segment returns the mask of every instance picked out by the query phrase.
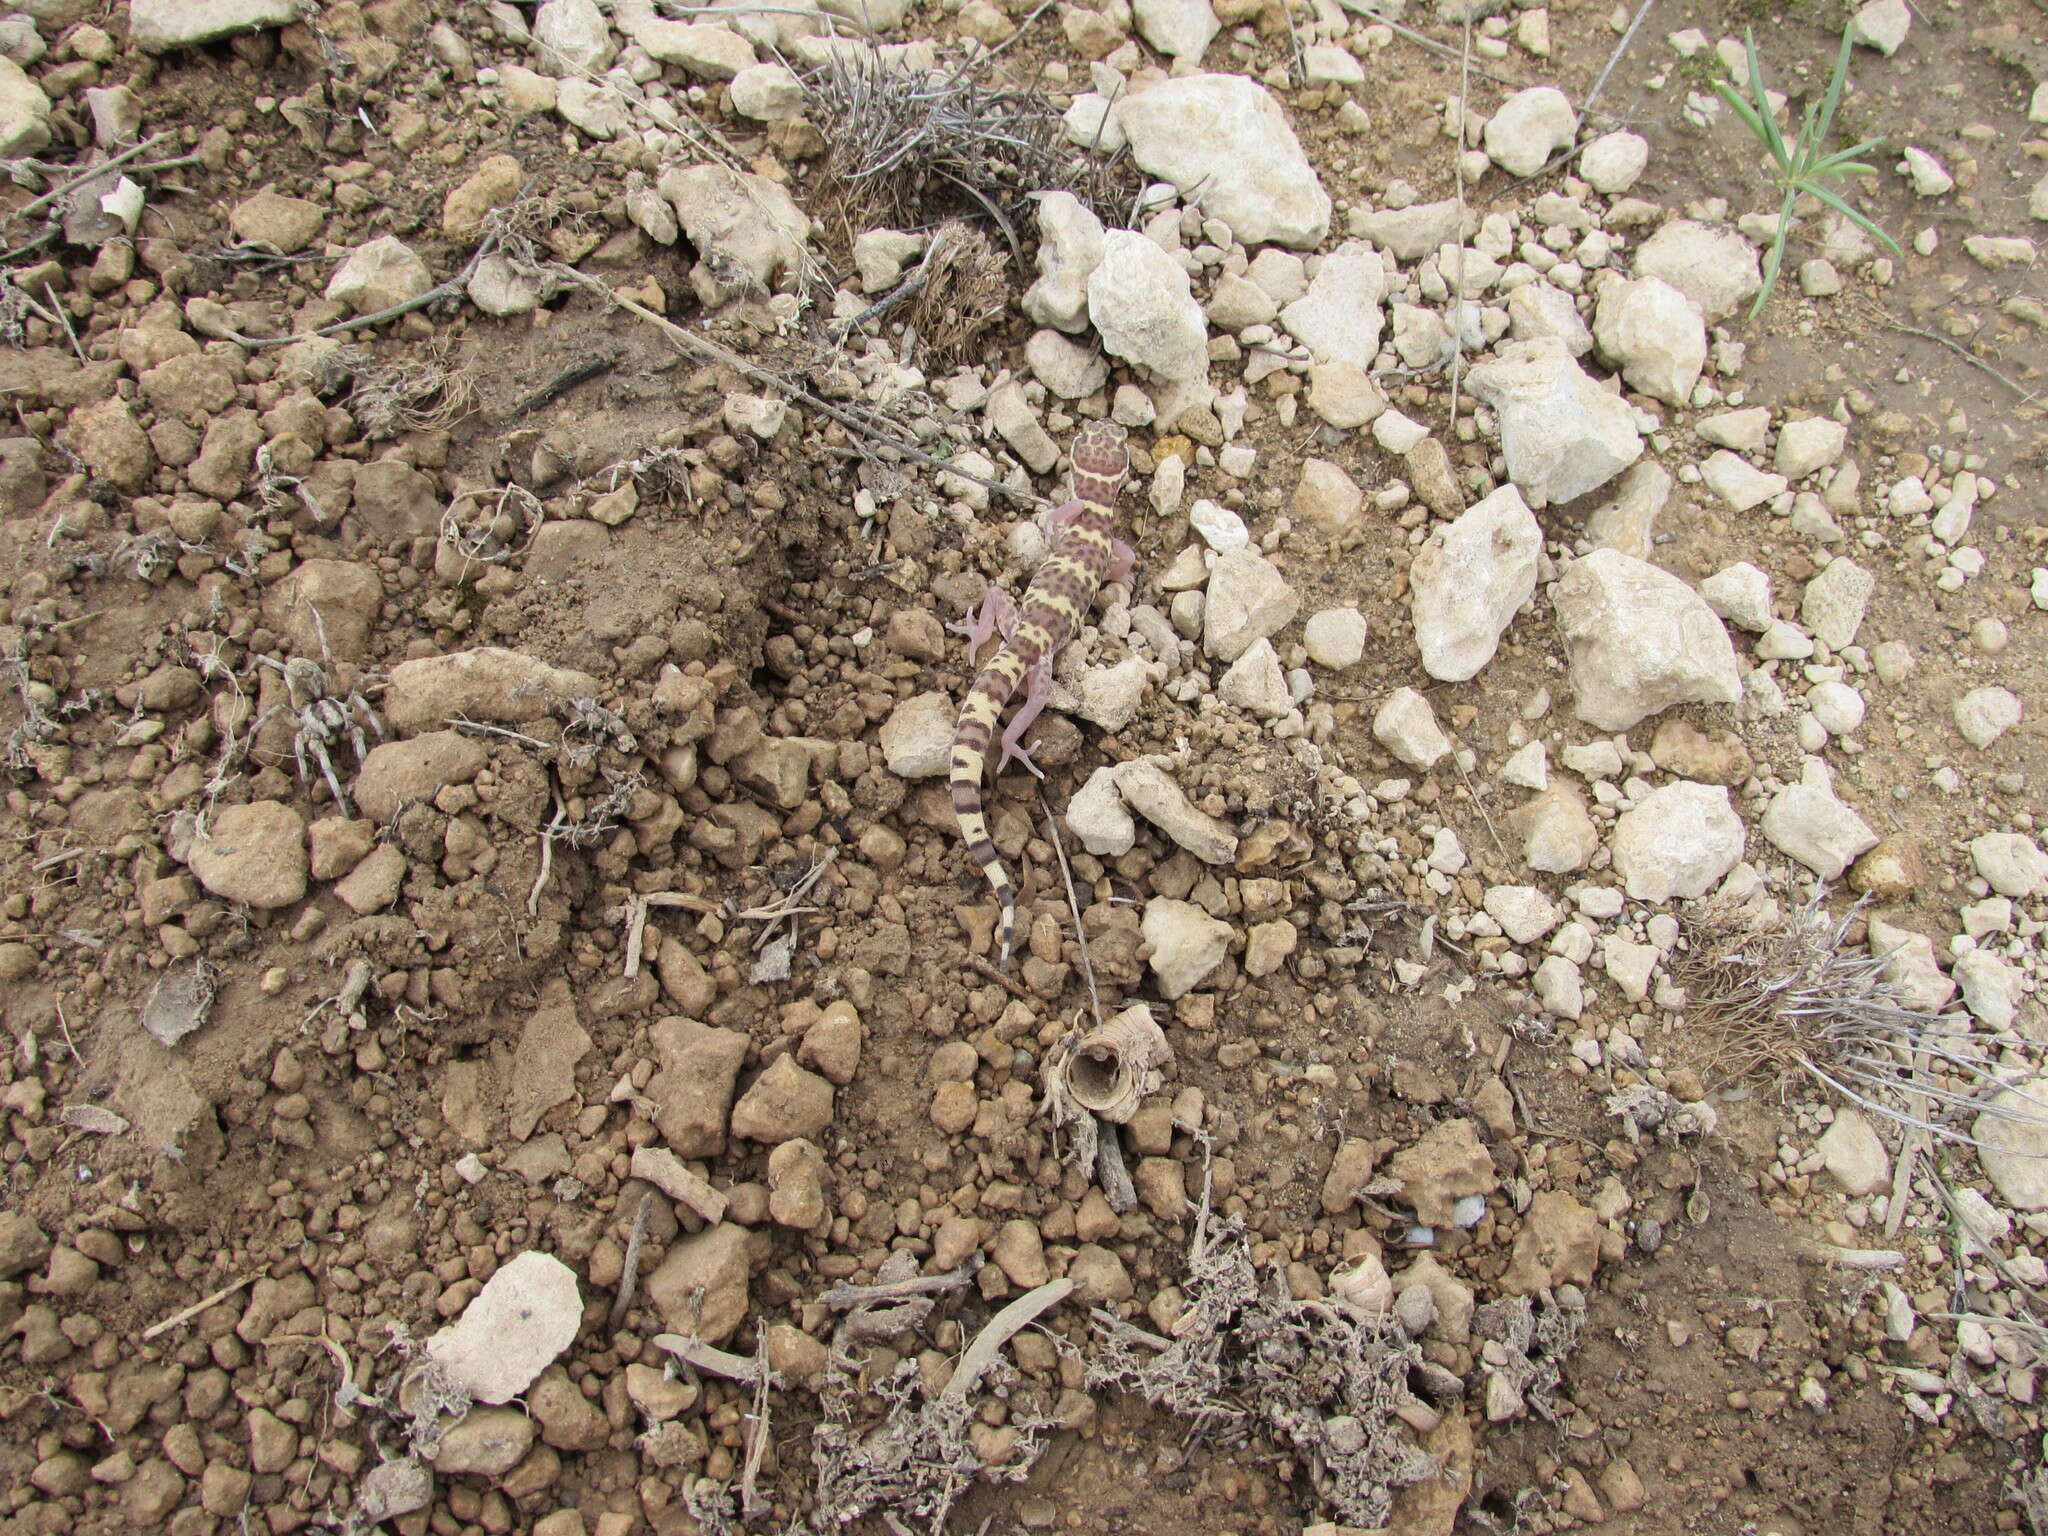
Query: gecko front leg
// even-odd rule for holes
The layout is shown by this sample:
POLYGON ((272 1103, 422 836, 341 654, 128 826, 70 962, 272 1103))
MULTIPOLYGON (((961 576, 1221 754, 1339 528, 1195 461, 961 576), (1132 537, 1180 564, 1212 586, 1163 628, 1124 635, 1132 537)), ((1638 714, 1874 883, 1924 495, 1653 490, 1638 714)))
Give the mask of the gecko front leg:
POLYGON ((962 619, 947 626, 948 631, 968 637, 970 657, 979 651, 993 635, 1000 635, 1006 644, 1014 634, 1018 620, 1018 610, 1012 599, 1001 588, 990 584, 977 610, 962 619))

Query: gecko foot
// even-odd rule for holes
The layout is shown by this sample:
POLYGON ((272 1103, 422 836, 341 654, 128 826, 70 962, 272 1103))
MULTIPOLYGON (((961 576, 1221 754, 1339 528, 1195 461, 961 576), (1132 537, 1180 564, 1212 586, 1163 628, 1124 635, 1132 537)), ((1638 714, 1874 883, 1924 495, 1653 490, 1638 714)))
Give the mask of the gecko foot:
POLYGON ((970 654, 979 651, 993 635, 1000 634, 1006 642, 1012 637, 1018 621, 1017 609, 1011 598, 999 588, 991 585, 987 590, 978 608, 960 621, 947 625, 948 631, 968 637, 970 654))

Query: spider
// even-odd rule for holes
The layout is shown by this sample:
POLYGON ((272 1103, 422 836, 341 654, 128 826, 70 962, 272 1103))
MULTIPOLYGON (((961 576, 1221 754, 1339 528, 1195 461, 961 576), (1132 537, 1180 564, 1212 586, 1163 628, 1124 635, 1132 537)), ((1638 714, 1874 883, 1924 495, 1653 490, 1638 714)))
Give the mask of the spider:
POLYGON ((264 717, 288 706, 298 724, 292 743, 300 781, 310 789, 311 763, 317 763, 341 813, 351 818, 355 814, 331 761, 330 749, 346 737, 359 766, 368 753, 364 724, 382 741, 382 724, 362 693, 352 691, 344 697, 331 696, 325 669, 308 657, 295 657, 285 663, 264 655, 257 659, 277 670, 285 679, 290 704, 277 706, 264 717))

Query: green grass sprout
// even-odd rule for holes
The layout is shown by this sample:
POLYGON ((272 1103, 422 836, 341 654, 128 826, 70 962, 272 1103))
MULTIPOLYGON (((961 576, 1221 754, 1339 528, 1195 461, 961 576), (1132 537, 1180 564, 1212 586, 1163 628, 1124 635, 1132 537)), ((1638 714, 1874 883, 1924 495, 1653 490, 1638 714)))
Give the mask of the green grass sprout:
POLYGON ((1841 214, 1897 255, 1902 254, 1896 241, 1837 192, 1832 184, 1844 177, 1875 175, 1878 169, 1858 158, 1883 142, 1873 138, 1830 153, 1825 149, 1847 81, 1854 36, 1845 28, 1833 75, 1822 99, 1809 103, 1796 138, 1789 145, 1775 122, 1752 31, 1745 30, 1750 97, 1747 101, 1727 81, 1714 81, 1715 90, 1734 110, 1771 157, 1783 194, 1775 236, 1764 265, 1762 286, 1748 314, 1751 320, 1762 311, 1775 289, 1785 253, 1794 205, 1801 196, 1810 195, 1841 214))

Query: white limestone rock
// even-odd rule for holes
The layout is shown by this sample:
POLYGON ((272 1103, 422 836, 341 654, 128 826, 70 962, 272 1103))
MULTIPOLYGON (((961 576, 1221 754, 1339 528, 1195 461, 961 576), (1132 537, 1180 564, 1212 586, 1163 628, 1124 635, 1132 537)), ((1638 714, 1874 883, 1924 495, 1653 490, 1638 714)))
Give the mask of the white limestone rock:
POLYGON ((1347 241, 1326 255, 1306 294, 1283 308, 1280 318, 1289 333, 1309 348, 1317 363, 1347 363, 1370 370, 1378 353, 1383 323, 1382 306, 1385 289, 1385 270, 1379 254, 1363 242, 1347 241))
POLYGON ((1620 368, 1626 381, 1635 389, 1673 405, 1687 406, 1707 359, 1707 330, 1699 309, 1679 289, 1654 276, 1631 281, 1614 278, 1600 287, 1593 332, 1601 353, 1620 368))
POLYGON ((1726 787, 1681 780, 1658 788, 1618 818, 1610 842, 1612 861, 1631 898, 1651 902, 1698 898, 1714 887, 1740 860, 1747 840, 1743 823, 1733 807, 1726 787))
POLYGON ((1229 667, 1217 685, 1217 695, 1226 703, 1266 720, 1275 720, 1284 716, 1294 707, 1278 655, 1269 639, 1259 638, 1229 667))
POLYGON ((881 727, 878 736, 888 770, 904 778, 925 778, 941 776, 949 771, 952 740, 959 708, 950 695, 937 691, 920 694, 898 704, 881 727))
POLYGON ((1332 670, 1340 670, 1357 665, 1362 658, 1368 634, 1367 622, 1357 608, 1348 606, 1324 610, 1313 615, 1306 621, 1303 631, 1303 644, 1312 663, 1332 670))
POLYGON ((1578 366, 1564 342, 1554 337, 1509 343, 1471 370, 1468 379, 1475 396, 1496 411, 1509 474, 1532 508, 1572 501, 1608 482, 1642 455, 1644 445, 1629 407, 1617 396, 1603 389, 1578 366))
POLYGON ((1540 171, 1553 154, 1572 145, 1578 129, 1578 117, 1564 93, 1552 87, 1542 86, 1523 89, 1508 98, 1487 122, 1482 139, 1489 157, 1513 176, 1530 177, 1540 171))
POLYGON ((1689 219, 1676 219, 1664 225, 1636 251, 1636 274, 1661 278, 1690 298, 1710 325, 1727 318, 1761 291, 1762 277, 1758 255, 1747 239, 1731 228, 1711 226, 1689 219))
POLYGON ((1135 846, 1136 824, 1117 787, 1117 769, 1114 764, 1095 769, 1085 784, 1069 800, 1066 816, 1067 829, 1089 854, 1099 857, 1119 857, 1135 846))
POLYGON ((1417 552, 1411 567, 1414 625, 1424 670, 1441 681, 1464 681, 1476 675, 1495 654, 1501 634, 1534 593, 1543 531, 1513 484, 1500 488, 1433 534, 1417 552))
POLYGON ((1209 577, 1203 613, 1203 644, 1208 656, 1224 662, 1233 662, 1258 640, 1276 634, 1296 617, 1300 599, 1282 574, 1257 552, 1247 549, 1226 552, 1218 557, 1209 577))
POLYGON ((1187 382, 1206 376, 1208 362, 1206 318, 1193 296, 1187 271, 1151 239, 1133 230, 1105 231, 1102 258, 1087 278, 1088 314, 1109 353, 1170 382, 1187 382))
POLYGON ((1850 1198, 1860 1199, 1888 1189, 1890 1182, 1890 1156, 1868 1120, 1855 1108, 1846 1106, 1836 1109, 1834 1121, 1816 1144, 1815 1151, 1821 1156, 1824 1167, 1850 1198))
POLYGON ((1329 226, 1331 203, 1277 102, 1263 86, 1240 75, 1198 74, 1170 80, 1122 100, 1117 109, 1135 160, 1147 173, 1169 182, 1209 214, 1224 221, 1236 239, 1249 246, 1271 243, 1306 250, 1319 245, 1329 226))
POLYGON ((1760 471, 1739 455, 1726 449, 1709 456, 1700 467, 1702 482, 1734 511, 1746 511, 1772 499, 1787 489, 1786 477, 1760 471))
POLYGON ((1402 687, 1393 691, 1376 714, 1371 727, 1375 739, 1403 764, 1426 772, 1451 751, 1451 743, 1438 723, 1428 699, 1412 688, 1402 687))
POLYGON ((2015 1082, 2001 1091, 1975 1119, 1972 1128, 1980 1165, 2005 1202, 2017 1211, 2048 1210, 2048 1077, 2031 1077, 2015 1082))
POLYGON ((1980 750, 1986 749, 2023 719, 2023 706, 2018 696, 2003 687, 1987 686, 1969 690, 1954 703, 1952 713, 1958 731, 1971 746, 1980 750))
POLYGON ((1969 850, 1975 870, 1998 894, 2016 900, 2025 900, 2048 886, 2048 854, 2034 840, 2019 833, 1985 833, 1970 841, 1969 850))
POLYGON ((1578 165, 1579 173, 1596 193, 1617 197, 1628 192, 1646 169, 1651 147, 1642 135, 1619 129, 1592 141, 1581 155, 1578 165))
POLYGON ((1839 879, 1856 858, 1878 844, 1879 838, 1853 809, 1836 798, 1827 767, 1819 758, 1806 758, 1800 782, 1779 790, 1766 809, 1760 825, 1766 838, 1774 846, 1830 882, 1839 879))
POLYGON ((1573 564, 1551 590, 1559 629, 1566 648, 1578 717, 1603 730, 1626 730, 1644 718, 1683 702, 1734 703, 1741 695, 1740 675, 1732 644, 1719 618, 1689 586, 1665 571, 1612 550, 1598 550, 1573 564))
POLYGON ((1844 424, 1827 417, 1812 417, 1787 423, 1781 428, 1773 462, 1774 470, 1789 481, 1796 481, 1813 472, 1836 462, 1846 447, 1847 429, 1844 424))
POLYGON ((1183 900, 1156 897, 1147 902, 1140 931, 1152 951, 1149 963, 1163 998, 1171 1002, 1200 985, 1227 957, 1233 930, 1229 924, 1211 916, 1199 906, 1183 900))
POLYGON ((1239 840, 1226 824, 1193 806, 1167 768, 1171 760, 1159 755, 1127 761, 1116 768, 1116 786, 1127 807, 1151 822, 1170 839, 1202 861, 1214 865, 1226 864, 1235 859, 1239 840))
POLYGON ((1769 574, 1749 562, 1738 562, 1714 574, 1699 585, 1699 594, 1718 616, 1744 630, 1761 634, 1774 623, 1769 574))
POLYGON ((574 1271, 554 1256, 529 1249, 496 1269, 457 1320, 428 1339, 425 1353, 477 1402, 501 1405, 523 1391, 571 1345, 582 1322, 582 1303, 574 1271))
POLYGON ((1951 972, 1960 989, 1964 1005, 1975 1018, 1992 1030, 2001 1031, 2012 1027, 2025 994, 2024 977, 2021 971, 1988 950, 1975 947, 1953 961, 1951 972))
POLYGON ((1137 31, 1151 47, 1171 59, 1198 62, 1220 29, 1220 24, 1208 0, 1132 0, 1131 12, 1137 31))
POLYGON ((1104 229, 1097 216, 1068 191, 1050 191, 1038 194, 1036 219, 1040 238, 1037 259, 1038 277, 1021 299, 1023 310, 1034 322, 1072 335, 1085 329, 1088 322, 1087 281, 1104 256, 1104 229))
POLYGON ((1876 584, 1874 575, 1851 560, 1837 557, 1806 583, 1801 600, 1801 621, 1807 631, 1832 650, 1839 653, 1855 642, 1876 584))

